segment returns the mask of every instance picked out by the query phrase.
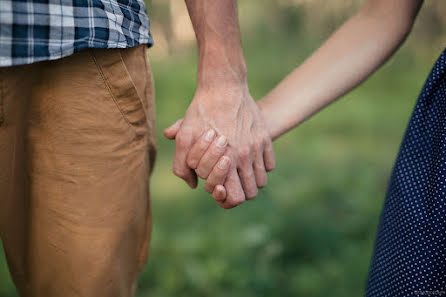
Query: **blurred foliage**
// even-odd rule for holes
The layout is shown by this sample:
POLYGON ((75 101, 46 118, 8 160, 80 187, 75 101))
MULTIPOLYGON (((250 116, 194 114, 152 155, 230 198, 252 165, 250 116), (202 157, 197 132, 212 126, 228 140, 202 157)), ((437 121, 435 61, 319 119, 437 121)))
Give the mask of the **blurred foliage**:
MULTIPOLYGON (((155 0, 148 4, 152 23, 158 23, 165 37, 154 34, 156 42, 164 38, 165 45, 156 46, 149 52, 156 83, 159 155, 151 184, 154 226, 150 258, 140 279, 137 296, 177 297, 224 296, 238 297, 285 296, 327 296, 338 297, 361 296, 364 289, 379 215, 392 165, 413 106, 425 79, 436 58, 443 49, 445 21, 438 18, 445 5, 440 1, 426 3, 411 37, 393 58, 365 84, 276 142, 277 169, 269 175, 269 183, 257 199, 230 211, 220 210, 200 185, 198 190, 191 190, 170 172, 174 150, 173 144, 162 137, 162 130, 183 115, 195 91, 196 51, 193 45, 183 39, 178 47, 169 47, 168 42, 175 43, 171 20, 167 17, 172 10, 168 5, 175 1, 155 0)), ((262 2, 245 0, 240 2, 240 17, 251 92, 256 99, 260 98, 315 49, 358 7, 358 1, 276 1, 262 2)), ((0 297, 17 297, 8 274, 4 258, 0 256, 0 297)), ((185 14, 183 7, 173 9, 178 13, 185 14)))

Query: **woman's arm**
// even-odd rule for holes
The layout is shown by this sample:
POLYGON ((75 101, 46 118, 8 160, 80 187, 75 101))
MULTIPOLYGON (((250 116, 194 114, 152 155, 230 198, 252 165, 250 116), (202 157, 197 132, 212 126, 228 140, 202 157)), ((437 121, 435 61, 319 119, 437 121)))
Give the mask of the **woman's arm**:
MULTIPOLYGON (((357 86, 366 79, 390 57, 402 43, 410 31, 417 14, 423 2, 422 0, 368 0, 359 12, 351 18, 320 47, 315 53, 289 75, 274 89, 262 99, 258 103, 266 119, 271 138, 275 139, 286 132, 292 129, 318 111, 357 86)), ((227 195, 221 181, 220 187, 218 182, 211 183, 206 187, 210 193, 213 186, 213 195, 217 200, 222 199, 227 195)), ((167 138, 174 139, 182 121, 179 121, 164 131, 167 138)), ((200 159, 207 154, 216 156, 215 158, 223 156, 224 152, 219 153, 209 148, 206 152, 197 153, 192 157, 200 159)), ((202 164, 202 167, 211 168, 214 164, 202 164)))
POLYGON ((359 12, 351 18, 336 32, 307 60, 284 79, 281 83, 262 99, 258 103, 266 118, 271 137, 274 139, 295 127, 321 109, 356 87, 367 78, 392 55, 405 39, 411 29, 417 14, 423 2, 422 0, 368 0, 359 12))

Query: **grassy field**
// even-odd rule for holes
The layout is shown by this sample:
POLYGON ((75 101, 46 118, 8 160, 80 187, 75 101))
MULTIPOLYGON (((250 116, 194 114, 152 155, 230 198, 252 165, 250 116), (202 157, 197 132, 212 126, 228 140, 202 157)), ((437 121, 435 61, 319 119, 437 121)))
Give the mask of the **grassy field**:
MULTIPOLYGON (((226 296, 236 297, 287 296, 324 296, 338 297, 361 296, 365 285, 378 220, 392 166, 406 125, 422 85, 441 48, 436 48, 427 54, 416 53, 413 39, 409 41, 397 55, 365 84, 276 142, 277 169, 269 175, 269 183, 256 200, 229 211, 221 210, 203 190, 201 182, 198 190, 191 190, 170 172, 174 150, 174 144, 162 138, 162 129, 183 115, 195 92, 196 51, 173 55, 170 59, 153 60, 152 65, 156 83, 159 151, 156 167, 151 183, 154 226, 150 257, 140 281, 137 296, 175 297, 226 296)), ((258 100, 285 75, 301 62, 321 41, 305 34, 283 35, 264 29, 257 34, 245 37, 244 45, 249 71, 250 88, 254 97, 258 100)), ((3 255, 0 259, 0 297, 17 297, 8 275, 3 255)))

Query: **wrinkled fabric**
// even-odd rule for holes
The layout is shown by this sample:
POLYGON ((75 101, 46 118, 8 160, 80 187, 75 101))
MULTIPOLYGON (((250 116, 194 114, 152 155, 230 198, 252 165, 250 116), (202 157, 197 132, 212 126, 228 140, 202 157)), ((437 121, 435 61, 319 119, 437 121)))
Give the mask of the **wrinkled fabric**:
POLYGON ((149 178, 153 167, 156 151, 154 123, 154 102, 152 78, 144 45, 126 49, 88 49, 62 59, 21 66, 0 68, 0 188, 0 234, 13 280, 22 296, 31 297, 126 297, 133 296, 139 275, 147 259, 151 225, 149 190, 149 178))

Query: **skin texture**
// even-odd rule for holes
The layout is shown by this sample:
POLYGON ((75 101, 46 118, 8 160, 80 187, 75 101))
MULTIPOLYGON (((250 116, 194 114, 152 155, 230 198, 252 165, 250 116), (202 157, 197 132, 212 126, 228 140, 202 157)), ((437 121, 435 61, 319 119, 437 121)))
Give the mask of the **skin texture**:
MULTIPOLYGON (((352 17, 340 28, 310 57, 283 80, 268 94, 257 103, 266 119, 270 138, 275 139, 294 128, 317 112, 359 85, 381 66, 400 46, 410 32, 418 12, 422 5, 423 0, 368 0, 357 14, 352 17)), ((222 197, 230 194, 231 189, 220 186, 214 188, 214 196, 222 197)), ((208 154, 215 154, 216 152, 209 149, 199 157, 200 152, 194 151, 190 158, 202 158, 208 154)), ((167 136, 172 138, 176 136, 177 127, 174 125, 166 129, 167 136)), ((202 170, 200 163, 196 170, 202 170)))
MULTIPOLYGON (((231 160, 229 170, 224 185, 227 191, 227 199, 216 201, 222 208, 232 208, 242 203, 247 199, 254 199, 258 192, 258 188, 266 185, 266 170, 272 170, 275 166, 271 140, 266 128, 266 123, 259 108, 249 93, 246 78, 246 67, 242 51, 236 11, 236 5, 235 0, 187 0, 186 3, 196 35, 199 49, 198 84, 196 92, 183 120, 180 124, 175 138, 176 148, 173 169, 174 174, 182 178, 194 189, 197 184, 197 176, 194 170, 188 164, 188 154, 192 149, 196 149, 195 143, 206 132, 212 128, 216 135, 224 135, 226 141, 225 145, 227 155, 231 160)), ((193 159, 189 159, 190 165, 197 166, 197 171, 200 176, 208 178, 208 171, 215 166, 215 158, 210 158, 214 163, 211 167, 203 168, 208 163, 198 164, 193 159)))
POLYGON ((419 0, 368 0, 359 12, 351 18, 337 31, 309 58, 284 79, 281 83, 262 99, 259 104, 267 119, 271 135, 273 139, 292 129, 317 112, 356 87, 366 79, 382 65, 398 48, 403 42, 410 31, 423 1, 419 0))
MULTIPOLYGON (((218 139, 225 138, 223 135, 216 138, 216 134, 215 130, 211 129, 209 131, 205 132, 193 146, 188 155, 187 159, 187 163, 190 168, 200 168, 200 173, 196 173, 202 178, 207 179, 204 187, 207 192, 213 195, 213 198, 217 201, 224 201, 226 198, 226 190, 224 186, 222 186, 225 182, 230 169, 231 161, 230 157, 225 155, 227 145, 222 146, 218 144, 218 139)), ((165 130, 165 136, 170 139, 175 139, 176 134, 183 120, 181 119, 169 128, 165 130)))

